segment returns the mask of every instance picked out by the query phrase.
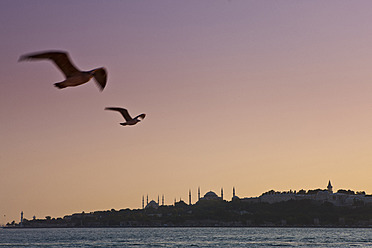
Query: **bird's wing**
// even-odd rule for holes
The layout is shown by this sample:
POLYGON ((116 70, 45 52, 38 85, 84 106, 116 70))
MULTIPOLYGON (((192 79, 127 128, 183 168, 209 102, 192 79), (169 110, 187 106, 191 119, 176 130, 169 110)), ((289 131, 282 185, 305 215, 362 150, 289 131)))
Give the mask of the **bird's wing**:
POLYGON ((127 110, 123 108, 113 107, 106 107, 105 110, 111 110, 120 112, 126 121, 128 121, 132 120, 132 119, 127 110))
POLYGON ((73 64, 69 58, 69 56, 66 52, 56 51, 48 51, 50 52, 35 53, 31 54, 27 54, 20 57, 19 61, 37 59, 48 59, 53 61, 66 77, 68 77, 78 72, 80 72, 73 64))
POLYGON ((142 113, 144 114, 141 114, 135 117, 134 119, 141 118, 139 119, 144 119, 146 115, 147 114, 142 113))
POLYGON ((104 68, 101 68, 97 69, 94 73, 94 78, 97 83, 99 86, 101 90, 102 91, 106 85, 107 79, 107 73, 105 69, 104 68))

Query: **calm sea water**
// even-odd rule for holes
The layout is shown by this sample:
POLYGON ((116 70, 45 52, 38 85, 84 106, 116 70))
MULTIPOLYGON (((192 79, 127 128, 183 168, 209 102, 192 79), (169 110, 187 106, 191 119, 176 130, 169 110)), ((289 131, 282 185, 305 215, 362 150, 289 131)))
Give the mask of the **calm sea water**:
POLYGON ((65 229, 0 229, 0 247, 116 247, 134 247, 138 248, 147 247, 167 247, 171 248, 178 247, 271 247, 275 246, 292 247, 372 247, 372 229, 354 228, 347 229, 341 228, 75 228, 67 228, 65 229))

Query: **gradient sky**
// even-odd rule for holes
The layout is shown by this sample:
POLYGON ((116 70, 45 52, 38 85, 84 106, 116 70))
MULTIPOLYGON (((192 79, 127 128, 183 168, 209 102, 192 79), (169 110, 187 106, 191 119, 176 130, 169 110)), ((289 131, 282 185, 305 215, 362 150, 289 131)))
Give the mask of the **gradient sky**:
POLYGON ((269 190, 292 190, 326 188, 329 179, 336 189, 364 190, 372 194, 372 1, 310 1, 182 0, 84 1, 80 0, 62 1, 36 0, 32 1, 2 0, 0 4, 0 83, 0 224, 19 219, 22 210, 27 218, 61 217, 72 213, 111 209, 140 208, 143 195, 155 200, 164 193, 166 204, 172 204, 175 198, 187 201, 189 188, 192 192, 192 202, 196 202, 198 185, 204 195, 209 189, 219 194, 223 186, 225 199, 231 199, 233 185, 239 197, 257 196, 269 190), (52 49, 68 51, 76 65, 83 70, 104 66, 108 69, 108 83, 102 94, 93 81, 81 86, 59 90, 52 84, 63 80, 62 74, 49 61, 17 62, 19 55, 52 49), (112 106, 126 107, 132 115, 147 113, 146 119, 135 127, 120 127, 121 115, 103 109, 112 106))

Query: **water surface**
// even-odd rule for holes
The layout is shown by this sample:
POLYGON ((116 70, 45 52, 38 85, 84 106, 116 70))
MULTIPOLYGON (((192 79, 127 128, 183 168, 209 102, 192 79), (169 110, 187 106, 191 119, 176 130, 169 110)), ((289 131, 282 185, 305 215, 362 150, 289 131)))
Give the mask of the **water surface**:
POLYGON ((45 228, 41 229, 0 229, 0 247, 111 247, 134 247, 138 248, 149 247, 167 247, 171 248, 178 247, 372 247, 372 229, 362 228, 60 228, 45 228))

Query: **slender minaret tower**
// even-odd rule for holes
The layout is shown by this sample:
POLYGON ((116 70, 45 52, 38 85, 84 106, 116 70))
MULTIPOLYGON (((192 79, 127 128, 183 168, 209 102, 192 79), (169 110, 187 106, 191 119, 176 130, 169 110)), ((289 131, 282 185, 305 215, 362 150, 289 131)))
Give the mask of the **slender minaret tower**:
POLYGON ((22 228, 23 225, 23 210, 21 213, 21 221, 20 224, 22 228))
POLYGON ((331 184, 330 179, 327 187, 328 191, 328 192, 332 194, 333 192, 333 188, 331 184))
POLYGON ((144 209, 144 194, 142 197, 142 209, 144 209))
POLYGON ((176 205, 176 197, 174 200, 174 205, 176 205))
POLYGON ((221 188, 221 200, 223 200, 223 188, 221 188))
POLYGON ((146 207, 148 204, 148 194, 147 194, 146 207))
POLYGON ((200 187, 198 187, 198 202, 200 199, 200 187))
POLYGON ((164 193, 162 196, 162 206, 164 206, 164 193))
POLYGON ((159 203, 160 203, 159 200, 159 194, 158 196, 158 203, 157 201, 158 205, 159 206, 160 206, 159 203))
POLYGON ((189 205, 191 205, 191 190, 189 188, 189 205))
POLYGON ((233 187, 233 199, 235 196, 235 187, 233 187))

